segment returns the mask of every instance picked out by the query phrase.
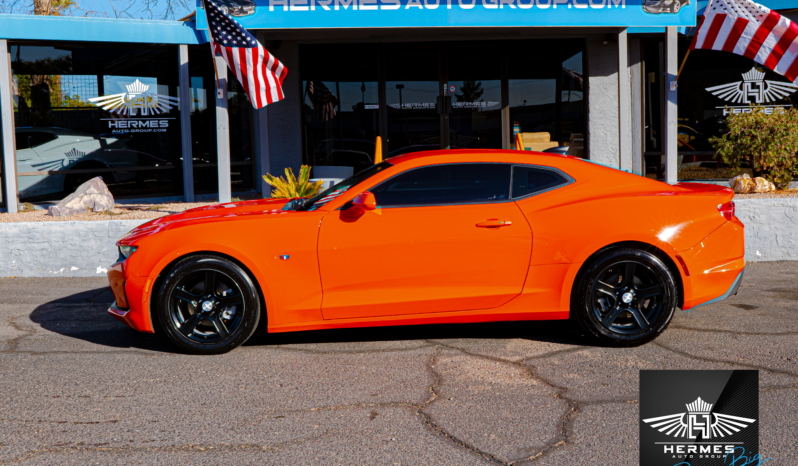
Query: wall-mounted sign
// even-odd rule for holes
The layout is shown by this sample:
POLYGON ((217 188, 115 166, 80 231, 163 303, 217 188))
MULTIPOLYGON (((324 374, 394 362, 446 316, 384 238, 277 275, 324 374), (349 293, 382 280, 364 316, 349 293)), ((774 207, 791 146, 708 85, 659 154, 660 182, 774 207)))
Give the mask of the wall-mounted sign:
POLYGON ((751 111, 751 104, 756 104, 765 108, 766 113, 772 113, 775 108, 792 107, 788 104, 765 105, 785 99, 798 90, 798 85, 788 82, 765 80, 765 73, 753 67, 750 71, 742 74, 744 80, 707 88, 706 90, 721 99, 733 104, 743 104, 715 107, 723 110, 724 116, 733 113, 745 113, 751 111))
MULTIPOLYGON (((323 28, 443 27, 540 26, 557 27, 580 26, 630 27, 696 26, 696 6, 692 0, 223 0, 219 5, 247 29, 323 28)), ((197 29, 208 29, 201 0, 197 0, 197 29)))
POLYGON ((169 120, 175 119, 166 117, 154 118, 146 118, 152 116, 167 113, 179 104, 179 98, 148 92, 150 86, 142 83, 137 79, 131 84, 126 86, 128 92, 88 99, 88 101, 106 111, 131 118, 120 118, 102 119, 109 122, 109 128, 112 133, 151 132, 165 132, 169 125, 169 120), (140 118, 135 117, 140 114, 140 118))

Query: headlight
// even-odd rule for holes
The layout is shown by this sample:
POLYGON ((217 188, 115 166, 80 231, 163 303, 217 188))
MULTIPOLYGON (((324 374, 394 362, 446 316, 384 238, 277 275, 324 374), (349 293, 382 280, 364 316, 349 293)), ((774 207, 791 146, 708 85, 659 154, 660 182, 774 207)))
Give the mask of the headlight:
POLYGON ((138 247, 136 246, 123 245, 119 246, 120 260, 122 260, 126 259, 138 249, 138 247))

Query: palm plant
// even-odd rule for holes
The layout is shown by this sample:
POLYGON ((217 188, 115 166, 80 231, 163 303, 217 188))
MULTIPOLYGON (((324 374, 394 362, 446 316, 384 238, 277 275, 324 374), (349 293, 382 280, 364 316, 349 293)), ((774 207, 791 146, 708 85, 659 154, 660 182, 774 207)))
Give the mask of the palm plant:
POLYGON ((294 173, 290 167, 285 169, 286 178, 281 177, 277 178, 270 174, 263 175, 264 180, 275 189, 271 192, 271 198, 280 199, 308 198, 314 196, 320 192, 324 181, 309 182, 310 170, 310 166, 302 165, 300 169, 299 178, 295 177, 294 173))

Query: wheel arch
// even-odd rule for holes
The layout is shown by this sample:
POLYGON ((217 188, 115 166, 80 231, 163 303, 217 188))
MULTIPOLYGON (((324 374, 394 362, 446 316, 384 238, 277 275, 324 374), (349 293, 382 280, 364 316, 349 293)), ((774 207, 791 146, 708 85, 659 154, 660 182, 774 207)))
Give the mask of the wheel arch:
POLYGON ((598 256, 612 249, 629 248, 641 249, 650 253, 661 259, 666 266, 670 270, 676 281, 678 296, 678 307, 682 308, 684 304, 685 288, 685 283, 680 269, 668 253, 662 249, 652 244, 640 241, 619 241, 602 247, 595 251, 582 262, 571 284, 570 300, 573 302, 579 281, 584 273, 593 261, 598 256))
POLYGON ((162 331, 156 309, 158 292, 163 283, 165 276, 177 263, 185 259, 196 256, 205 255, 215 256, 229 260, 233 262, 244 270, 253 282, 258 292, 259 301, 262 309, 260 321, 258 327, 268 324, 268 311, 265 300, 265 293, 255 273, 245 264, 234 256, 217 251, 209 250, 199 250, 180 255, 165 265, 159 272, 151 288, 149 299, 149 311, 152 328, 157 332, 162 331))

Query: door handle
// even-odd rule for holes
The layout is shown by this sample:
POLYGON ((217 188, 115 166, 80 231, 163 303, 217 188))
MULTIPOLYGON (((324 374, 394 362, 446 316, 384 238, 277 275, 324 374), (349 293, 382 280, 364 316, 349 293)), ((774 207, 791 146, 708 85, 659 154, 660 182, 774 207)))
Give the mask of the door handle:
POLYGON ((490 219, 476 224, 477 227, 484 228, 496 228, 508 226, 512 225, 512 221, 507 221, 495 219, 490 219))

